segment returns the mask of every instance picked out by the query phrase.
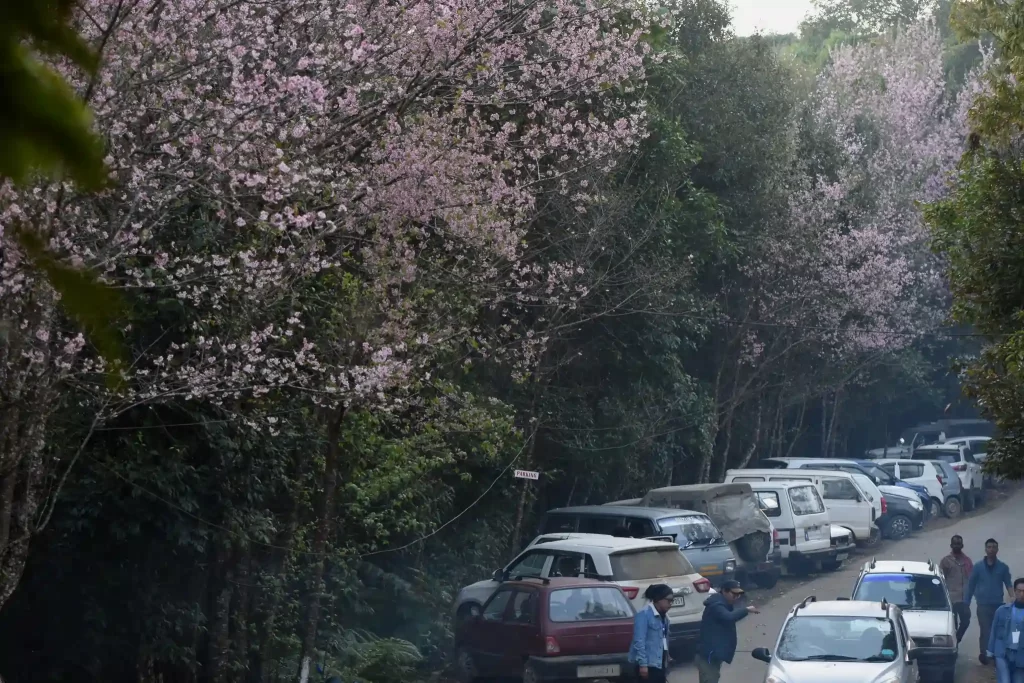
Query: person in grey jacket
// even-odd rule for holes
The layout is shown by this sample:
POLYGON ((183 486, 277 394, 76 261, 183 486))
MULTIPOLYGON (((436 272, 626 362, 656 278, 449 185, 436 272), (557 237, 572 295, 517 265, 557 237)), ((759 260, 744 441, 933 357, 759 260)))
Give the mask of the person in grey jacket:
POLYGON ((964 596, 964 603, 969 606, 973 598, 977 601, 976 613, 979 626, 979 659, 982 664, 988 664, 987 652, 993 619, 997 609, 1005 603, 1007 595, 1012 599, 1012 580, 1008 566, 997 558, 999 543, 990 537, 985 544, 985 555, 984 560, 974 565, 964 596))

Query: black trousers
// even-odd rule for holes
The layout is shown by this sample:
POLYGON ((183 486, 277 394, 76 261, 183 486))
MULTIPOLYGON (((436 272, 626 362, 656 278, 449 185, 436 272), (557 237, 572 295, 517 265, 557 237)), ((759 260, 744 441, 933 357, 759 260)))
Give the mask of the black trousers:
POLYGON ((986 653, 993 620, 995 612, 1000 605, 977 604, 976 609, 980 633, 979 637, 980 654, 986 653))
POLYGON ((971 620, 971 613, 968 605, 961 601, 953 603, 952 608, 957 620, 957 633, 956 631, 957 642, 960 643, 970 624, 971 620))
POLYGON ((646 679, 639 677, 639 666, 634 672, 633 671, 635 678, 633 679, 639 683, 666 683, 666 671, 660 668, 648 667, 648 675, 646 679))

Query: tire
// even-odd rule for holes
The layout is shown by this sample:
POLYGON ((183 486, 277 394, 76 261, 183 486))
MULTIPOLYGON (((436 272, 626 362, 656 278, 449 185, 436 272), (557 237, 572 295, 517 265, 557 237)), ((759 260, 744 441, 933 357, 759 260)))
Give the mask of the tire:
POLYGON ((822 561, 821 566, 822 570, 832 572, 836 571, 840 569, 843 563, 840 561, 822 561))
POLYGON ((913 530, 913 524, 909 518, 904 515, 894 515, 889 521, 887 529, 887 536, 893 540, 901 540, 909 536, 913 530))
POLYGON ((524 665, 522 677, 522 683, 540 683, 541 679, 539 674, 533 664, 532 665, 528 660, 524 665))
POLYGON ((973 494, 973 490, 964 490, 963 493, 963 512, 969 512, 975 510, 975 503, 973 494))
POLYGON ((870 534, 867 539, 855 539, 859 547, 864 548, 874 548, 881 542, 881 530, 876 526, 872 525, 870 534))
POLYGON ((765 589, 772 589, 778 584, 778 575, 773 573, 759 573, 757 574, 752 574, 750 577, 753 583, 758 587, 765 589))
POLYGON ((456 678, 459 683, 474 683, 480 680, 479 671, 473 658, 468 652, 460 648, 456 653, 455 662, 455 672, 456 678))
POLYGON ((943 506, 943 515, 952 519, 958 517, 962 514, 962 506, 958 497, 954 496, 949 496, 946 500, 943 506))
POLYGON ((770 550, 771 538, 769 534, 765 532, 757 532, 743 537, 736 541, 736 550, 742 560, 749 562, 759 562, 764 560, 770 550))
POLYGON ((943 507, 941 502, 936 498, 930 498, 929 511, 930 517, 935 518, 939 517, 943 511, 943 507))

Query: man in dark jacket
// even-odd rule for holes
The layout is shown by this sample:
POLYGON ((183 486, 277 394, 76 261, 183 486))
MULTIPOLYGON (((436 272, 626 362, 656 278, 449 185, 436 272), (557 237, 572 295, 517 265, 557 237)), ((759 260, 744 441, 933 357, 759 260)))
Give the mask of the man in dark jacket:
POLYGON ((743 606, 739 604, 743 599, 744 593, 739 582, 732 580, 727 580, 721 585, 720 592, 706 599, 702 619, 697 661, 699 683, 718 683, 720 676, 722 663, 731 663, 735 654, 738 640, 736 623, 750 614, 756 614, 760 611, 754 606, 743 606))
POLYGON ((989 663, 986 654, 993 618, 998 607, 1004 603, 1008 594, 1012 599, 1012 582, 1008 566, 996 558, 999 547, 997 540, 989 538, 985 544, 985 559, 973 566, 964 597, 964 603, 969 606, 973 597, 977 602, 976 612, 979 626, 980 661, 984 664, 989 663))

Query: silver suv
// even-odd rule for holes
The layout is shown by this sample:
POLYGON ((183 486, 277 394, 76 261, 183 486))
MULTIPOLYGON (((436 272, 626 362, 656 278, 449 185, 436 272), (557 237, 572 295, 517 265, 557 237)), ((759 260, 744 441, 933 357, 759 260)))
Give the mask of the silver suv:
POLYGON ((774 653, 763 647, 752 651, 752 657, 768 664, 765 682, 814 683, 829 680, 856 680, 865 683, 916 683, 918 678, 917 663, 918 652, 910 639, 901 608, 890 603, 843 600, 817 602, 814 596, 810 596, 794 607, 786 617, 774 653))

